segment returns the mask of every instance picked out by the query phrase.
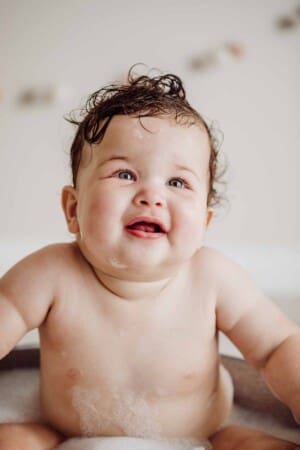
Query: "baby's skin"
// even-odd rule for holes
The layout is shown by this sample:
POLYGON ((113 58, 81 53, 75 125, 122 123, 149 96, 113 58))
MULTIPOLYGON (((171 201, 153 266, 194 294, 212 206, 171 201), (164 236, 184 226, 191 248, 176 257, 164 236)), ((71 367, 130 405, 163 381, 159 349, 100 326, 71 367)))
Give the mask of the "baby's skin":
POLYGON ((40 330, 41 356, 41 403, 45 419, 56 429, 68 436, 101 436, 188 437, 202 438, 209 436, 227 416, 231 406, 232 390, 228 377, 224 372, 219 370, 214 309, 215 287, 206 262, 209 258, 210 249, 202 249, 198 254, 200 275, 188 266, 158 294, 149 298, 137 300, 122 300, 99 283, 92 269, 83 257, 76 244, 65 244, 48 247, 30 257, 30 264, 42 267, 49 263, 53 269, 40 287, 44 292, 52 281, 56 280, 54 300, 43 312, 44 318, 40 330), (187 302, 187 286, 194 287, 189 293, 187 302))
POLYGON ((203 245, 204 234, 213 214, 206 206, 209 152, 208 137, 199 126, 180 126, 168 118, 143 118, 143 127, 138 119, 126 116, 114 116, 101 143, 85 149, 76 188, 68 186, 63 189, 62 202, 69 231, 75 235, 75 242, 50 245, 25 258, 4 275, 0 282, 0 358, 4 357, 28 330, 39 328, 41 356, 40 385, 41 406, 45 422, 65 436, 135 436, 161 439, 174 438, 206 439, 213 435, 228 416, 232 402, 232 387, 229 376, 219 364, 217 331, 221 330, 238 346, 248 362, 261 371, 274 393, 290 407, 296 418, 300 419, 299 329, 262 293, 244 270, 220 252, 203 245))

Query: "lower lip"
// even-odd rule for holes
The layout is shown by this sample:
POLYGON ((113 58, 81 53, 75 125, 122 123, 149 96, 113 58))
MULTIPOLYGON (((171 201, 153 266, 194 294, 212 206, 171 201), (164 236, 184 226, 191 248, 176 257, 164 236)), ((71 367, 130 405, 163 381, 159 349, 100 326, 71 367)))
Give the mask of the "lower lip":
POLYGON ((166 233, 161 233, 157 232, 157 233, 146 232, 141 230, 126 228, 127 233, 128 233, 133 236, 141 239, 152 240, 158 239, 164 236, 165 234, 166 233))

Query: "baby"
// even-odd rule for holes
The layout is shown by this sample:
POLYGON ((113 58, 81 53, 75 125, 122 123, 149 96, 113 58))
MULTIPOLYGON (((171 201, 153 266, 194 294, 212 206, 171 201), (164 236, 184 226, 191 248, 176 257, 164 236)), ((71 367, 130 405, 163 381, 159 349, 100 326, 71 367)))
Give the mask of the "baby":
POLYGON ((0 280, 0 358, 4 358, 28 330, 39 328, 41 357, 40 378, 40 395, 44 424, 0 424, 0 449, 51 449, 70 436, 125 436, 161 439, 193 439, 199 442, 208 438, 217 450, 297 448, 293 445, 257 432, 238 427, 220 428, 230 412, 233 394, 230 377, 220 363, 218 352, 217 330, 224 332, 239 348, 248 362, 261 371, 274 394, 289 406, 296 419, 300 421, 300 331, 255 285, 243 269, 218 251, 203 245, 204 235, 213 215, 213 206, 218 200, 215 184, 217 177, 217 152, 210 129, 198 112, 188 104, 181 80, 174 74, 134 77, 130 70, 127 83, 102 88, 89 98, 81 120, 70 119, 79 126, 71 148, 73 185, 63 187, 62 204, 68 228, 75 237, 74 242, 50 245, 28 256, 8 271, 0 280))

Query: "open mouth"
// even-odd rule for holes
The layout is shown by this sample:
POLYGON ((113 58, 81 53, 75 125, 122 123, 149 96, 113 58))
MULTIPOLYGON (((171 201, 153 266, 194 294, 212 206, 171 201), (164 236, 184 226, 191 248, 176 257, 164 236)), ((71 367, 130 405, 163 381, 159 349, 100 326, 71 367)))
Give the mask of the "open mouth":
POLYGON ((131 234, 137 237, 148 238, 154 238, 159 237, 165 234, 166 232, 164 228, 163 224, 158 223, 157 221, 153 222, 149 219, 149 221, 147 220, 141 219, 143 220, 136 220, 130 223, 126 226, 126 230, 131 234))

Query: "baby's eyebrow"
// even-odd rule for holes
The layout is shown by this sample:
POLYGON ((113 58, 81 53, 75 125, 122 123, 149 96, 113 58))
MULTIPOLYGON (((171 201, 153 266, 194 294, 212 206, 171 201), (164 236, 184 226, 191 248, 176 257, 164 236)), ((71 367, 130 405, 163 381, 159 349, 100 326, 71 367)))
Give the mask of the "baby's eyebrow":
POLYGON ((101 160, 97 166, 97 168, 100 167, 106 163, 112 161, 117 160, 121 160, 129 162, 129 158, 125 156, 119 155, 113 155, 109 157, 108 158, 103 160, 102 162, 101 160))
POLYGON ((181 165, 176 164, 175 167, 180 170, 186 171, 191 173, 198 179, 199 179, 199 175, 192 169, 189 167, 188 167, 181 165))

